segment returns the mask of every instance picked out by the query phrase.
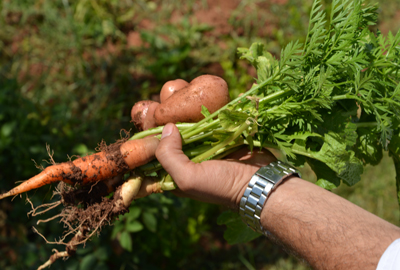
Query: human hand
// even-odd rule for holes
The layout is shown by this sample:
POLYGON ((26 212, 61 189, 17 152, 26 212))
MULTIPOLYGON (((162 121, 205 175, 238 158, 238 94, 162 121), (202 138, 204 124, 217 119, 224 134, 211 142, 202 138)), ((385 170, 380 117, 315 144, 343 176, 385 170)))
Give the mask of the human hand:
MULTIPOLYGON (((178 130, 174 124, 167 124, 164 128, 161 142, 155 155, 163 167, 171 176, 180 189, 175 194, 211 203, 225 204, 233 208, 237 208, 246 187, 253 174, 261 167, 267 165, 276 159, 271 153, 265 150, 261 151, 257 149, 252 153, 246 147, 231 155, 225 160, 215 160, 203 162, 199 164, 190 161, 188 157, 182 152, 182 141, 178 130)), ((214 89, 213 93, 218 91, 223 92, 222 97, 214 97, 210 105, 214 111, 228 102, 227 85, 221 78, 206 75, 194 79, 190 84, 182 80, 168 81, 161 90, 161 103, 169 101, 168 97, 176 92, 184 94, 190 93, 190 96, 200 91, 206 97, 202 84, 207 85, 206 90, 210 88, 214 89), (223 101, 215 103, 215 99, 223 101)), ((170 122, 186 121, 186 111, 182 109, 181 102, 170 102, 169 110, 176 111, 174 106, 179 106, 179 120, 176 119, 176 114, 166 114, 163 121, 156 121, 156 115, 155 111, 160 104, 153 101, 142 101, 135 104, 131 112, 132 118, 139 130, 144 130, 170 122)), ((186 107, 197 107, 205 102, 202 98, 198 99, 185 99, 186 107)), ((143 184, 141 190, 143 194, 152 194, 151 185, 143 184)), ((200 111, 189 119, 202 119, 200 111)), ((188 110, 193 114, 193 110, 188 110)))
POLYGON ((238 208, 242 196, 253 174, 261 167, 267 165, 277 159, 267 150, 263 150, 255 149, 252 154, 246 147, 231 155, 225 160, 211 160, 200 163, 194 163, 182 152, 182 140, 177 128, 174 124, 170 123, 164 127, 162 134, 161 141, 156 151, 156 157, 163 167, 172 177, 180 190, 174 191, 177 195, 187 197, 201 201, 211 203, 222 204, 232 208, 238 208))

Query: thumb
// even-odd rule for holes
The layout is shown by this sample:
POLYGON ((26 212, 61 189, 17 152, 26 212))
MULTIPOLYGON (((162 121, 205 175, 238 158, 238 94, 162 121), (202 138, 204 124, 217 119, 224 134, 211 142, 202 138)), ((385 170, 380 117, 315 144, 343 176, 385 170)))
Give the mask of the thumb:
POLYGON ((182 140, 178 129, 173 123, 169 123, 163 128, 161 140, 158 146, 155 154, 157 159, 161 164, 164 169, 170 174, 175 181, 177 181, 180 175, 186 175, 186 173, 191 173, 189 168, 192 163, 188 157, 183 153, 182 148, 182 140))

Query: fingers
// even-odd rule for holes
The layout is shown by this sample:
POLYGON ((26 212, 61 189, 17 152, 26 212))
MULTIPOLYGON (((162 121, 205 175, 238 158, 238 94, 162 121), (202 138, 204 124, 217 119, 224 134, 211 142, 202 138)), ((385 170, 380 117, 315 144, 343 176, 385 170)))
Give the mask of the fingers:
POLYGON ((182 148, 182 140, 178 128, 174 124, 170 123, 164 127, 162 134, 161 140, 155 154, 157 159, 161 164, 164 169, 168 172, 179 186, 180 176, 185 176, 185 178, 189 178, 191 175, 196 173, 194 163, 183 153, 182 148))
POLYGON ((226 159, 231 160, 239 160, 243 163, 261 167, 267 165, 272 162, 276 160, 275 156, 269 151, 268 150, 263 148, 264 149, 255 148, 252 153, 249 148, 246 146, 235 152, 227 156, 226 159))

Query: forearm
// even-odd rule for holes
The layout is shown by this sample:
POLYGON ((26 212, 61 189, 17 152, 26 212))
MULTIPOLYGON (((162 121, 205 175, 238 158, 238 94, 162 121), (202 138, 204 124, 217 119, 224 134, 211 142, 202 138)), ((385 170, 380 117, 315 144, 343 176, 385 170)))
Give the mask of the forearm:
POLYGON ((262 212, 261 222, 265 229, 272 233, 284 247, 304 258, 314 269, 376 269, 378 261, 385 250, 395 239, 400 238, 400 229, 340 197, 315 185, 301 179, 294 177, 281 184, 270 196, 262 212))

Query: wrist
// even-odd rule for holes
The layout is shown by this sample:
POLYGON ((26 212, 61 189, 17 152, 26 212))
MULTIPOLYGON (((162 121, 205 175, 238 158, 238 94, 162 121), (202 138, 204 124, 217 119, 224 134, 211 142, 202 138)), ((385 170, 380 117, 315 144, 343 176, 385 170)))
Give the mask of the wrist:
POLYGON ((264 206, 261 218, 261 222, 264 228, 270 232, 276 234, 278 221, 282 218, 282 213, 286 213, 290 209, 298 209, 299 202, 293 199, 298 197, 300 192, 309 196, 314 192, 308 188, 313 187, 320 188, 314 184, 300 178, 294 175, 292 175, 285 180, 282 184, 271 193, 265 205, 264 206))
POLYGON ((240 201, 239 208, 239 213, 241 216, 243 221, 250 227, 257 232, 264 234, 268 234, 261 222, 261 217, 267 201, 270 196, 278 187, 284 181, 295 176, 300 177, 300 172, 293 167, 280 161, 275 161, 261 168, 253 175, 246 188, 240 201))

